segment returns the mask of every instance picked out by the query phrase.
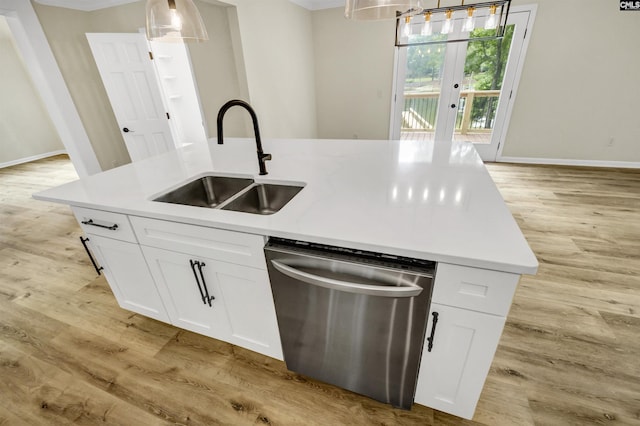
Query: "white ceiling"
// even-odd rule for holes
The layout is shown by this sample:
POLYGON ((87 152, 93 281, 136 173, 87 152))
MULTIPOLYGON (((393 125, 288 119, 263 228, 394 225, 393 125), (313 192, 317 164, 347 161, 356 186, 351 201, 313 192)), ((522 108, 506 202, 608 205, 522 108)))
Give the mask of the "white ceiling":
MULTIPOLYGON (((135 2, 141 0, 34 0, 38 3, 46 5, 61 7, 86 11, 90 11, 135 2)), ((310 10, 317 10, 344 6, 346 0, 288 0, 303 7, 310 10)))

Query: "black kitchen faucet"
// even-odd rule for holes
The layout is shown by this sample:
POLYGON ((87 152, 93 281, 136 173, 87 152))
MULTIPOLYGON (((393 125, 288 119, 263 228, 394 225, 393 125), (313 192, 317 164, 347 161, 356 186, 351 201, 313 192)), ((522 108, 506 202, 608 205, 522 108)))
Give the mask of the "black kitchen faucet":
POLYGON ((223 144, 223 119, 226 112, 233 106, 240 106, 246 109, 250 114, 253 124, 256 143, 260 175, 265 175, 268 173, 266 169, 265 161, 273 159, 272 158, 271 154, 266 154, 263 152, 257 117, 255 112, 251 106, 247 102, 235 99, 237 100, 230 100, 221 107, 218 113, 217 120, 217 138, 218 144, 223 144))

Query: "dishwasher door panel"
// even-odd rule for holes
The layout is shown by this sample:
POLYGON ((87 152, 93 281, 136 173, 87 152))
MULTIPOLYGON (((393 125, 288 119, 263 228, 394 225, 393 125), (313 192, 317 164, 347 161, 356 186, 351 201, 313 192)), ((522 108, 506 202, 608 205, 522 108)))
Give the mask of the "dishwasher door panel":
POLYGON ((432 276, 321 257, 277 252, 267 249, 267 260, 286 365, 292 371, 407 409, 412 405, 426 325, 431 293, 432 276))

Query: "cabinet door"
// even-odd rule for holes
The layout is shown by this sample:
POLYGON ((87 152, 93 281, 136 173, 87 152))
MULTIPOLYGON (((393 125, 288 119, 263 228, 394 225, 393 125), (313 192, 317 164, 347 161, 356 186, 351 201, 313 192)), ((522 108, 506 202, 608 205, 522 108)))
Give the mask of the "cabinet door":
POLYGON ((433 312, 438 312, 438 317, 433 342, 432 350, 428 352, 428 342, 425 340, 415 397, 415 402, 429 407, 465 418, 471 419, 478 401, 505 323, 505 317, 496 316, 432 303, 426 338, 430 335, 433 325, 433 312))
POLYGON ((222 340, 228 341, 231 334, 225 310, 223 297, 217 282, 212 277, 211 271, 214 261, 171 251, 143 246, 142 249, 166 306, 172 324, 188 330, 222 340), (192 267, 192 261, 203 262, 202 277, 197 267, 192 267), (208 294, 212 298, 210 305, 202 296, 205 291, 204 285, 208 294))
POLYGON ((137 244, 107 238, 92 234, 88 234, 88 244, 103 269, 105 276, 120 306, 125 309, 165 322, 169 322, 168 315, 140 248, 137 244))
POLYGON ((273 298, 268 274, 266 270, 241 266, 224 262, 217 262, 211 272, 216 276, 211 278, 218 282, 223 295, 231 330, 231 343, 278 359, 283 361, 283 356, 273 298))
POLYGON ((174 325, 237 345, 281 360, 283 359, 274 305, 267 272, 261 269, 251 268, 198 256, 178 253, 162 249, 144 246, 143 250, 166 304, 169 315, 174 325), (197 261, 203 263, 202 273, 209 295, 214 297, 211 308, 207 303, 203 303, 190 261, 197 261))

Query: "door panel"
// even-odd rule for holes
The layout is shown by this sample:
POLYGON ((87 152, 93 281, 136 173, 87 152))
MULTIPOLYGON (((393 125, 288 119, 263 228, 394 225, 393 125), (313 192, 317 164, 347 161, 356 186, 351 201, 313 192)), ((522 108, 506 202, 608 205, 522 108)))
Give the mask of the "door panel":
MULTIPOLYGON (((497 158, 501 140, 505 137, 513 91, 517 83, 516 78, 521 67, 525 33, 529 23, 530 11, 510 12, 505 38, 495 40, 459 42, 403 47, 397 57, 396 84, 396 111, 392 123, 394 127, 390 133, 392 138, 446 141, 456 140, 473 142, 484 160, 493 161, 497 158)), ((482 27, 484 17, 479 16, 475 30, 471 34, 471 38, 480 38, 487 35, 482 27)), ((462 33, 462 19, 454 19, 455 31, 449 36, 458 39, 469 33, 462 33)), ((431 40, 444 39, 445 35, 437 34, 431 40)), ((436 29, 442 23, 435 21, 436 29)), ((421 32, 414 29, 414 34, 421 32)))
MULTIPOLYGON (((432 303, 430 312, 439 312, 431 351, 423 350, 415 396, 415 402, 468 419, 472 417, 490 367, 505 323, 505 317, 498 316, 432 303)), ((433 315, 430 313, 427 332, 433 329, 433 315)))
POLYGON ((231 342, 254 351, 279 359, 283 359, 280 337, 271 288, 267 271, 263 269, 257 269, 221 262, 217 262, 216 267, 216 279, 223 295, 231 330, 231 342))
POLYGON ((127 34, 87 33, 87 37, 105 88, 132 161, 136 161, 174 149, 174 144, 156 76, 149 56, 147 44, 143 35, 135 33, 127 34))
POLYGON ((89 239, 88 244, 101 266, 109 284, 120 306, 125 309, 165 322, 169 322, 169 318, 141 251, 137 244, 107 238, 92 234, 88 234, 89 239))
POLYGON ((148 247, 143 247, 143 251, 148 262, 152 273, 165 302, 171 323, 179 327, 225 341, 229 340, 230 331, 225 311, 223 297, 215 279, 210 274, 212 267, 206 259, 203 271, 209 294, 215 298, 210 304, 204 303, 189 260, 198 260, 197 257, 165 250, 148 247))

